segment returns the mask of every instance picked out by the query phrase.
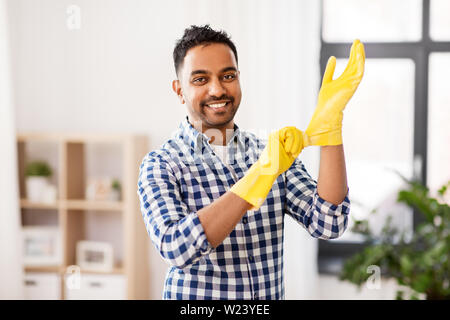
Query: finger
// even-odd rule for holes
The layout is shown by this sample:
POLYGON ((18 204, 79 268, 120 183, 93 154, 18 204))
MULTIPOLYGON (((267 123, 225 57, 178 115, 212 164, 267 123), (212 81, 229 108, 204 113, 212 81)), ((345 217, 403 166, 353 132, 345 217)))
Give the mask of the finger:
POLYGON ((358 64, 357 62, 358 70, 358 75, 359 73, 362 78, 363 72, 364 74, 365 58, 365 52, 364 45, 361 43, 359 43, 357 53, 357 58, 358 64))
POLYGON ((300 152, 303 148, 303 136, 302 131, 301 131, 295 127, 287 127, 287 129, 285 132, 286 139, 285 148, 285 152, 290 154, 295 158, 297 157, 300 152))
POLYGON ((301 131, 296 128, 294 128, 294 141, 292 151, 291 149, 291 154, 295 157, 297 157, 301 150, 302 144, 302 131, 301 131))
POLYGON ((355 56, 354 61, 348 71, 345 77, 348 77, 349 80, 352 79, 356 80, 359 83, 361 80, 364 73, 365 58, 365 54, 364 47, 362 43, 358 43, 358 44, 355 50, 355 56))
POLYGON ((294 138, 292 130, 290 128, 286 128, 286 129, 284 132, 284 142, 285 140, 284 146, 286 153, 290 153, 293 146, 294 140, 294 138))
POLYGON ((355 61, 357 52, 359 47, 360 42, 359 39, 355 39, 353 43, 351 49, 349 58, 349 62, 353 65, 355 61))
POLYGON ((333 56, 331 56, 328 60, 326 68, 324 74, 322 84, 328 83, 332 81, 336 65, 336 58, 333 56))
POLYGON ((291 133, 292 131, 292 140, 293 142, 291 147, 289 151, 292 155, 294 155, 298 148, 299 141, 299 137, 298 130, 297 128, 293 127, 291 133))
POLYGON ((353 43, 350 50, 349 59, 347 65, 345 69, 342 73, 340 77, 346 76, 346 75, 350 73, 352 68, 355 64, 356 55, 357 47, 360 42, 357 38, 353 43))

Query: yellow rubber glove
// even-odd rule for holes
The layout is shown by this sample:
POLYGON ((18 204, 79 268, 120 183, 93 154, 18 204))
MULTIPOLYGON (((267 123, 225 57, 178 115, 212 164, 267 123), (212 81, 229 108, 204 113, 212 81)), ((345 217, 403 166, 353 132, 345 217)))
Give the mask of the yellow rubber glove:
POLYGON ((343 111, 346 105, 353 95, 357 88, 363 76, 364 70, 365 57, 364 46, 359 40, 355 40, 351 48, 349 61, 344 71, 339 78, 333 80, 333 76, 336 64, 336 59, 333 55, 328 60, 321 87, 318 98, 318 102, 315 111, 309 124, 303 135, 303 143, 305 147, 310 145, 321 146, 342 144, 342 127, 343 111))
POLYGON ((267 144, 260 157, 250 168, 243 178, 242 178, 229 190, 253 205, 252 210, 257 210, 265 200, 277 177, 288 169, 303 149, 303 132, 294 127, 285 127, 280 130, 272 132, 269 136, 267 144))

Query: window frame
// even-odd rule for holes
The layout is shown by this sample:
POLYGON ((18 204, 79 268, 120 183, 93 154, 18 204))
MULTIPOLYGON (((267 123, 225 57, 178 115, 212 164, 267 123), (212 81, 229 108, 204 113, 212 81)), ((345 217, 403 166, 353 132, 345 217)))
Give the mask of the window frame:
MULTIPOLYGON (((431 53, 440 52, 450 52, 450 41, 433 41, 430 36, 430 0, 422 0, 422 37, 420 41, 412 42, 364 42, 366 58, 389 59, 410 59, 415 63, 414 86, 414 118, 413 151, 414 161, 418 161, 418 167, 414 166, 414 177, 426 185, 427 179, 427 153, 428 113, 429 57, 431 53)), ((318 251, 318 264, 319 274, 339 274, 345 260, 354 254, 363 250, 366 245, 362 243, 344 243, 331 240, 319 240, 318 251)), ((323 25, 324 5, 322 0, 320 4, 320 39, 321 43, 320 54, 320 80, 324 73, 328 58, 333 55, 338 59, 342 58, 347 59, 352 43, 342 42, 326 42, 323 37, 323 25)), ((424 221, 422 215, 414 208, 413 213, 413 226, 414 232, 420 223, 424 221)))

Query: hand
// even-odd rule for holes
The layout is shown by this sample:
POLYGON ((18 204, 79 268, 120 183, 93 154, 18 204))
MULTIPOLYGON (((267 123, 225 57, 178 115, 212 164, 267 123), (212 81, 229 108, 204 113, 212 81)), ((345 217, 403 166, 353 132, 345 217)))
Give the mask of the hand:
POLYGON ((304 146, 314 145, 318 146, 342 144, 342 127, 343 111, 346 105, 353 95, 357 88, 363 76, 364 70, 365 57, 364 46, 359 40, 355 40, 352 45, 349 60, 346 68, 339 78, 333 80, 333 76, 336 64, 336 59, 333 55, 329 58, 323 78, 322 85, 319 93, 317 106, 310 122, 304 134, 304 146))
POLYGON ((229 190, 252 205, 252 210, 258 209, 265 200, 273 184, 277 177, 288 169, 292 164, 303 148, 303 133, 294 127, 287 127, 271 133, 266 146, 258 160, 252 165, 243 178, 242 178, 229 190))
POLYGON ((260 157, 259 160, 261 164, 261 173, 268 175, 275 175, 277 176, 286 171, 292 164, 303 148, 303 132, 294 127, 285 127, 280 130, 270 133, 267 144, 260 157))

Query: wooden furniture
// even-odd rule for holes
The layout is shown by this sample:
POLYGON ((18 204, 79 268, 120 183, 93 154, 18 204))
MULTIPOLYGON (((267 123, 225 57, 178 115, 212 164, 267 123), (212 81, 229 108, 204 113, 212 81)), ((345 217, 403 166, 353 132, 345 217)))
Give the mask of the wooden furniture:
MULTIPOLYGON (((145 136, 131 135, 79 134, 39 133, 20 133, 17 138, 18 148, 19 180, 22 215, 23 221, 24 210, 38 220, 41 211, 53 212, 56 216, 56 224, 60 231, 62 247, 62 265, 51 267, 26 267, 25 272, 34 274, 38 272, 45 273, 53 273, 59 275, 60 283, 60 297, 66 300, 66 291, 65 278, 69 266, 76 265, 76 242, 82 240, 86 240, 87 217, 91 212, 102 213, 102 219, 109 219, 114 216, 120 220, 120 230, 116 230, 122 258, 114 267, 113 272, 89 272, 82 269, 80 276, 89 279, 94 275, 122 275, 125 285, 126 293, 117 295, 132 299, 148 299, 149 295, 149 238, 146 231, 140 210, 138 197, 136 192, 139 166, 144 156, 148 151, 148 140, 145 136), (87 176, 86 150, 88 145, 103 146, 113 144, 119 151, 121 167, 114 168, 116 176, 121 178, 122 194, 120 201, 92 201, 86 200, 85 195, 87 176), (27 162, 33 160, 33 155, 28 154, 27 145, 34 143, 42 143, 51 144, 56 151, 56 167, 52 168, 56 177, 57 191, 57 201, 51 204, 33 203, 27 200, 25 184, 25 170, 27 162)), ((101 226, 97 232, 102 233, 101 226)))

